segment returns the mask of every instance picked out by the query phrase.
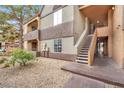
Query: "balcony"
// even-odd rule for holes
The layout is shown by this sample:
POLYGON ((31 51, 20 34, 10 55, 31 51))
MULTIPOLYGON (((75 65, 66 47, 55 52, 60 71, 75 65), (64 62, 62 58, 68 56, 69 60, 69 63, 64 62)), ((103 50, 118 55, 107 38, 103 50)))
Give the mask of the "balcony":
POLYGON ((109 35, 109 31, 107 26, 105 27, 101 27, 97 28, 97 37, 105 37, 109 35))
POLYGON ((36 30, 35 31, 29 32, 26 34, 25 34, 23 38, 24 38, 24 41, 27 41, 37 39, 39 38, 39 32, 41 31, 36 30))
POLYGON ((58 38, 69 37, 73 36, 74 35, 73 30, 73 21, 69 21, 71 22, 66 22, 58 25, 47 28, 40 31, 41 32, 40 35, 40 40, 54 39, 58 38))

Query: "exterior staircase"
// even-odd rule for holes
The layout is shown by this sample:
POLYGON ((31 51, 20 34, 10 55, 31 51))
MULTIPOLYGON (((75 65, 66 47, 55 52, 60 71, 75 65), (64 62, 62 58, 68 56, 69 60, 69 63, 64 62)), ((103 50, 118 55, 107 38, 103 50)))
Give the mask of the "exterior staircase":
POLYGON ((86 41, 86 45, 85 43, 84 48, 83 46, 79 53, 76 59, 76 62, 81 63, 88 64, 88 51, 91 43, 92 37, 92 33, 90 36, 89 34, 86 41))

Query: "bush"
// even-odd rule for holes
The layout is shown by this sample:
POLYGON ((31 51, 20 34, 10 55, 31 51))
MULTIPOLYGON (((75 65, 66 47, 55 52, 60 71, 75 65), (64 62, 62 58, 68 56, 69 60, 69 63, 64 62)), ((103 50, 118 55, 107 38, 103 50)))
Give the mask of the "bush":
POLYGON ((10 67, 9 60, 7 58, 3 57, 1 58, 0 59, 0 64, 4 64, 3 68, 10 67))
POLYGON ((16 62, 20 64, 21 65, 25 66, 28 61, 34 59, 34 55, 31 53, 27 51, 20 49, 15 49, 12 51, 10 63, 14 66, 16 62))
POLYGON ((8 63, 5 63, 3 68, 5 68, 10 67, 10 63, 6 62, 8 63))
POLYGON ((6 62, 7 60, 8 59, 3 57, 1 58, 0 59, 0 64, 2 64, 6 62))

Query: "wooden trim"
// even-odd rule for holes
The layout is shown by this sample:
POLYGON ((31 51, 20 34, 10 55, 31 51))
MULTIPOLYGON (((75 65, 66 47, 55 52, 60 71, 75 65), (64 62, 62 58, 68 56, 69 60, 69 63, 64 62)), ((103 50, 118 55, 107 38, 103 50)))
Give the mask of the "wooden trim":
POLYGON ((96 29, 93 35, 92 39, 89 50, 88 51, 88 65, 92 65, 94 60, 94 56, 96 47, 97 39, 97 31, 96 29))
POLYGON ((92 5, 85 5, 80 7, 79 6, 79 10, 81 10, 90 6, 92 5))

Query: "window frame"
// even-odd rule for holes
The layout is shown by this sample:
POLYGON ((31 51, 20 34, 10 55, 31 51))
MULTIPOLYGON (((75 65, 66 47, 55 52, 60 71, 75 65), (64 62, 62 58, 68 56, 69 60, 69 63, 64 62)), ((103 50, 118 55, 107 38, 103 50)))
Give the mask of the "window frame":
POLYGON ((62 9, 61 9, 57 10, 57 11, 53 13, 53 25, 55 26, 59 24, 62 24, 62 9))
POLYGON ((54 52, 59 53, 63 52, 62 51, 62 39, 55 39, 54 42, 54 52))

